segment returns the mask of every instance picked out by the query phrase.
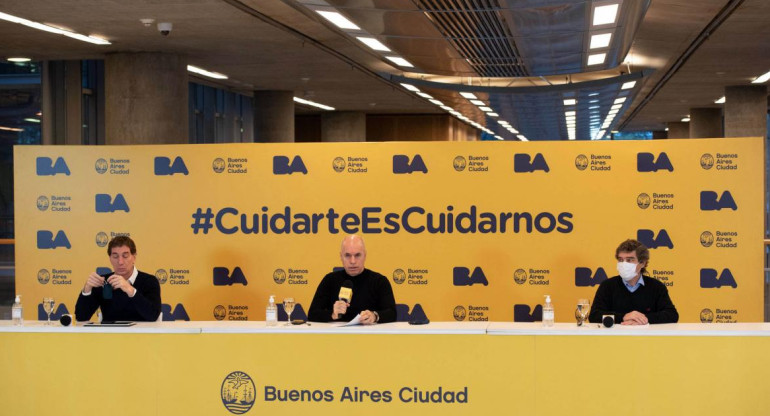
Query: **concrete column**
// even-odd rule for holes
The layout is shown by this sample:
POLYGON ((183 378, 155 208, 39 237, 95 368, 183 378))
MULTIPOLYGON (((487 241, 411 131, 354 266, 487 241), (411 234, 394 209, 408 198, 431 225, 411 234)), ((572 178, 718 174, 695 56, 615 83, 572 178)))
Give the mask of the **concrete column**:
POLYGON ((722 112, 721 108, 690 108, 690 114, 691 120, 689 124, 689 138, 714 138, 723 137, 722 126, 722 112))
POLYGON ((362 112, 327 112, 322 114, 321 131, 321 142, 361 142, 366 141, 366 114, 362 112))
POLYGON ((755 136, 766 137, 767 133, 767 113, 768 105, 766 85, 749 86, 731 86, 725 88, 725 137, 751 137, 755 136))
POLYGON ((295 118, 293 91, 254 91, 254 142, 295 142, 294 128, 295 118))
POLYGON ((107 54, 105 61, 105 144, 172 144, 189 143, 188 129, 188 89, 187 60, 183 56, 171 54, 142 52, 143 53, 123 53, 107 54))
POLYGON ((669 128, 667 137, 670 139, 679 138, 689 138, 689 131, 690 131, 688 122, 668 122, 667 124, 668 130, 669 128))

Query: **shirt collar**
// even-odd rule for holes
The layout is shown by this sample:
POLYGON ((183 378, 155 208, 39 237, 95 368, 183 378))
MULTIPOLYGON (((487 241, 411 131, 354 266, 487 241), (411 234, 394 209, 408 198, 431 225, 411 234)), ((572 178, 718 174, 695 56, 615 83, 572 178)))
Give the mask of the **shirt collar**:
POLYGON ((138 275, 138 271, 136 267, 134 265, 133 271, 131 275, 128 280, 132 284, 130 285, 134 285, 136 279, 138 275))
POLYGON ((640 275, 639 279, 636 284, 632 286, 628 282, 624 281, 623 282, 626 288, 627 288, 633 292, 635 290, 639 287, 645 285, 643 277, 643 275, 640 275))

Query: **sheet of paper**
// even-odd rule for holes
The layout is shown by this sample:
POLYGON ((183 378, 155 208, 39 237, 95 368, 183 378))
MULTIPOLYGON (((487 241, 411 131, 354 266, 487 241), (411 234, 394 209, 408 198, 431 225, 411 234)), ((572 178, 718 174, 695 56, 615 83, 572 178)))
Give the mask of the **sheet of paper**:
POLYGON ((361 323, 361 321, 360 314, 357 314, 352 320, 344 324, 340 325, 341 327, 348 326, 360 325, 361 323))

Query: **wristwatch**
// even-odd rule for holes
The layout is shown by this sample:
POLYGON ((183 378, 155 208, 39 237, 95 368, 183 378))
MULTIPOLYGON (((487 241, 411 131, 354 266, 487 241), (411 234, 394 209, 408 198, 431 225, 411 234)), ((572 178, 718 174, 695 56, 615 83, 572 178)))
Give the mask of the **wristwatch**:
POLYGON ((375 317, 375 323, 379 322, 380 317, 379 316, 378 312, 374 311, 373 313, 375 317))

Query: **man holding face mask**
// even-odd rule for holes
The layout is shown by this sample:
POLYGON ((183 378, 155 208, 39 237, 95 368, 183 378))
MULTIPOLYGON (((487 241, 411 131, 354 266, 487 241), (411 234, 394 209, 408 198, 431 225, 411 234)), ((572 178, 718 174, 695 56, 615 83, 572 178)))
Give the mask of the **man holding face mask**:
POLYGON ((649 261, 649 249, 638 241, 629 239, 620 244, 616 250, 617 267, 619 275, 606 280, 600 284, 591 307, 589 322, 600 323, 604 315, 613 315, 616 322, 626 325, 640 325, 666 323, 677 323, 679 315, 669 296, 666 286, 659 281, 647 275, 646 267, 649 261))
POLYGON ((110 241, 107 247, 113 272, 101 275, 92 272, 87 279, 76 303, 75 314, 78 321, 88 321, 97 309, 101 308, 103 316, 103 321, 156 321, 160 315, 161 307, 160 285, 155 276, 138 271, 135 266, 136 254, 136 246, 133 240, 126 236, 117 236, 110 241))

